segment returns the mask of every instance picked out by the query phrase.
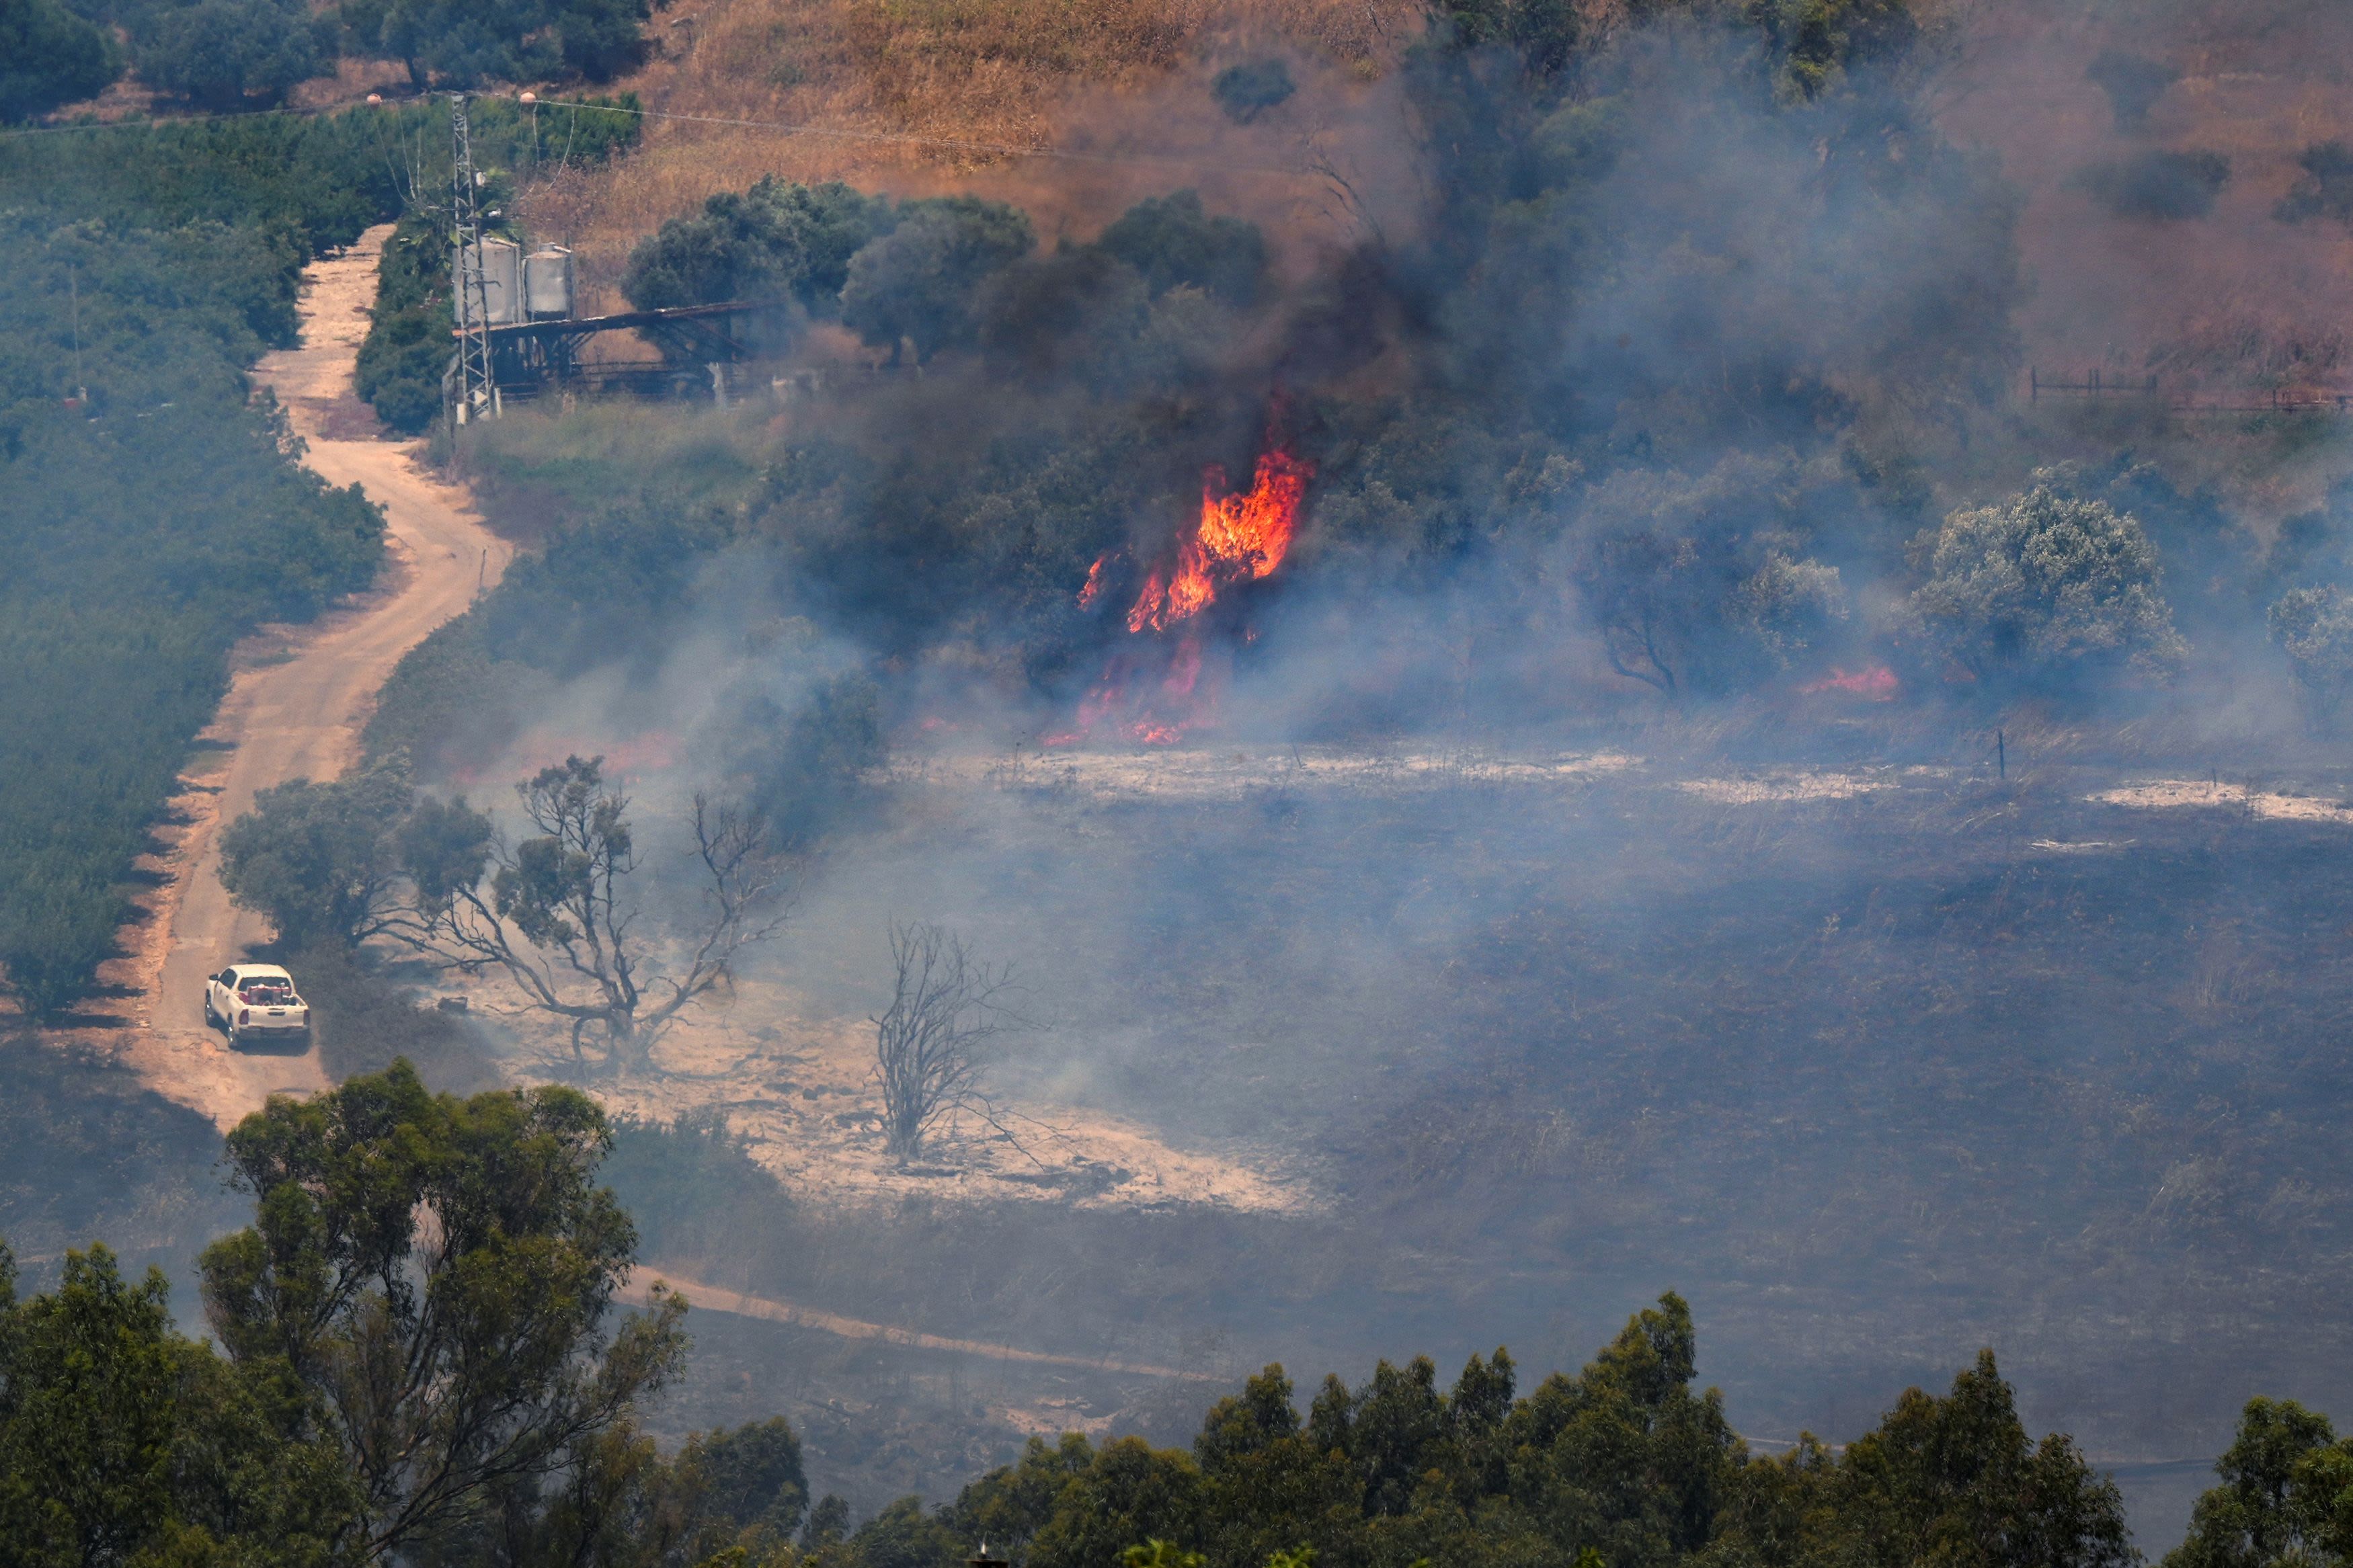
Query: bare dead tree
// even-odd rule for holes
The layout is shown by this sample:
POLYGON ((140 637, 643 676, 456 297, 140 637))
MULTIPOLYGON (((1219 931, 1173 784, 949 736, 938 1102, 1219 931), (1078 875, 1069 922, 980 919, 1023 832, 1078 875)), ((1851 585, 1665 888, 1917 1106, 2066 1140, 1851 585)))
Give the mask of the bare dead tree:
POLYGON ((927 1135, 942 1119, 967 1111, 1005 1131, 1004 1121, 981 1087, 995 1040, 1029 1024, 1009 1005, 1017 991, 1010 969, 979 963, 961 938, 934 925, 892 923, 888 933, 895 973, 892 1001, 881 1015, 870 1019, 877 1030, 876 1074, 883 1098, 887 1148, 902 1163, 919 1155, 927 1135))
POLYGON ((660 1034, 683 1010, 730 982, 738 954, 776 933, 786 919, 781 861, 768 853, 758 825, 738 809, 695 795, 692 814, 695 856, 702 873, 702 916, 683 940, 670 943, 670 959, 637 934, 638 910, 627 884, 638 864, 626 795, 603 780, 600 759, 570 758, 516 786, 526 817, 538 833, 512 847, 463 801, 421 806, 404 831, 404 858, 416 897, 395 934, 427 957, 465 973, 502 973, 519 988, 530 1007, 570 1021, 575 1059, 586 1062, 585 1037, 593 1029, 603 1034, 606 1066, 640 1067, 660 1034))

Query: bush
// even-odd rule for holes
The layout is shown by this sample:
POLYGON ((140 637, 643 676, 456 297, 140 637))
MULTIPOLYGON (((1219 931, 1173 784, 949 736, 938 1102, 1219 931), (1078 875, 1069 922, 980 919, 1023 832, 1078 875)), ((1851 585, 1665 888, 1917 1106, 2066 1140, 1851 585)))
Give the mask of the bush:
POLYGON ((2079 184, 2114 216, 2176 221, 2207 216, 2231 175, 2231 161, 2221 154, 2204 152, 2146 152, 2123 160, 2089 166, 2077 177, 2079 184))
POLYGON ((1229 66, 1212 79, 1211 91, 1223 111, 1237 123, 1248 124, 1262 113, 1288 100, 1297 89, 1285 63, 1277 58, 1229 66))
POLYGON ((121 56, 110 35, 53 0, 0 0, 0 123, 26 120, 63 104, 95 96, 121 73, 121 56))
POLYGON ((2275 208, 2274 216, 2283 222, 2295 223, 2324 216, 2342 222, 2353 222, 2353 146, 2335 141, 2311 145, 2298 159, 2304 174, 2299 184, 2275 208))
POLYGON ((992 370, 1044 383, 1068 374, 1078 374, 1099 386, 1115 379, 1151 317, 1145 285, 1134 269, 1101 250, 1087 247, 1016 264, 987 281, 977 300, 978 343, 992 370))
POLYGON ((2038 474, 2035 488, 1999 506, 1951 513, 1936 537, 1929 581, 1909 601, 1915 623, 1928 644, 1980 679, 2009 681, 2065 680, 2123 665, 2152 675, 2170 668, 2186 651, 2161 589, 2159 556, 2137 521, 2102 501, 2073 499, 2052 488, 2049 474, 2038 474))
POLYGON ((2109 48, 2101 52, 2085 70, 2085 79, 2099 86, 2110 99, 2116 131, 2127 133, 2142 129, 2155 102, 2181 76, 2179 71, 2169 65, 2109 48))
POLYGON ((743 1215, 789 1209, 789 1202, 776 1178, 752 1158, 750 1142, 728 1130, 723 1112, 710 1110, 682 1116, 673 1122, 619 1120, 603 1175, 641 1229, 649 1256, 690 1259, 739 1243, 743 1215))

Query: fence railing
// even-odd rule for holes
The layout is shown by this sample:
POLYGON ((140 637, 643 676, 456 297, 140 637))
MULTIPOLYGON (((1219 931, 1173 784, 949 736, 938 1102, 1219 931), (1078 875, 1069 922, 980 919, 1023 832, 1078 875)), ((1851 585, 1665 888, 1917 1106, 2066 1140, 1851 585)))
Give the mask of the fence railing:
POLYGON ((2118 399, 2152 404, 2175 414, 2353 414, 2353 391, 2317 387, 2208 389, 2164 384, 2158 375, 2121 376, 2094 368, 2071 380, 2063 374, 2054 377, 2030 366, 2027 388, 2030 404, 2048 398, 2118 399))

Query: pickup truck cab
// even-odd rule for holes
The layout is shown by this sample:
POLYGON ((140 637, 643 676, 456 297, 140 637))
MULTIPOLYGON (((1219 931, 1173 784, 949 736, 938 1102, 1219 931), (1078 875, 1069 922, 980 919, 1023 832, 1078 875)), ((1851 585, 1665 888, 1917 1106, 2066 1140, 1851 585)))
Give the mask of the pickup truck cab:
POLYGON ((261 1038, 308 1041, 311 1026, 310 1007, 295 992, 292 978, 285 969, 272 965, 244 963, 228 967, 206 979, 203 1007, 206 1025, 224 1028, 232 1046, 261 1038))

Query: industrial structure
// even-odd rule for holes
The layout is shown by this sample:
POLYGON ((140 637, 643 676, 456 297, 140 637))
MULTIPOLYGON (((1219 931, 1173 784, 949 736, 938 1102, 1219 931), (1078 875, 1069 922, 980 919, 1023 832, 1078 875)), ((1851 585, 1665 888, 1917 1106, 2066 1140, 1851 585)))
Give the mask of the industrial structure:
POLYGON ((578 290, 572 251, 562 245, 543 245, 527 251, 512 239, 485 232, 485 221, 501 215, 480 211, 480 195, 487 178, 473 165, 464 94, 452 94, 453 336, 458 346, 444 384, 452 424, 498 416, 507 397, 531 397, 550 388, 659 395, 707 394, 723 404, 752 350, 751 320, 780 309, 772 303, 733 302, 586 317, 576 315, 578 290), (634 331, 659 350, 659 358, 584 359, 580 350, 590 339, 613 331, 634 331))

